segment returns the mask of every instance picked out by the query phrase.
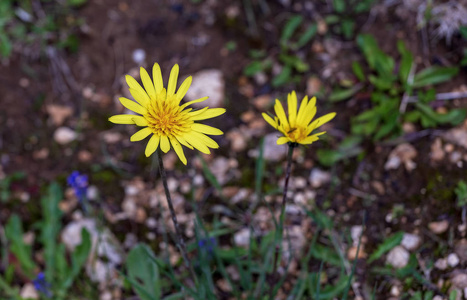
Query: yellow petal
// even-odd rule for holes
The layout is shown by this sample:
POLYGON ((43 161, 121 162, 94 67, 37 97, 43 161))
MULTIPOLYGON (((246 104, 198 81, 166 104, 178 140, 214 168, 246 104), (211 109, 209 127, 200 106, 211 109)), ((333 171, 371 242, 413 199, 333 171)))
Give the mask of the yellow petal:
POLYGON ((192 147, 182 136, 177 135, 176 137, 175 135, 176 138, 180 143, 181 144, 185 146, 190 149, 193 149, 193 145, 192 147))
MULTIPOLYGON (((183 81, 176 94, 177 101, 180 102, 186 94, 188 90, 191 85, 192 81, 192 77, 190 76, 183 81)), ((207 97, 206 98, 207 100, 207 97)))
POLYGON ((197 131, 192 131, 191 134, 201 141, 208 147, 215 149, 219 148, 219 146, 214 140, 202 133, 196 132, 197 131))
POLYGON ((179 68, 178 64, 175 64, 172 69, 170 75, 167 90, 167 96, 168 98, 174 95, 177 83, 178 76, 179 72, 179 68))
POLYGON ((213 135, 222 135, 223 133, 222 131, 214 127, 203 124, 197 123, 193 123, 191 127, 192 129, 192 130, 206 134, 213 135))
POLYGON ((309 126, 314 126, 314 128, 315 128, 319 127, 328 122, 334 118, 336 114, 337 113, 334 112, 327 114, 319 118, 318 118, 312 122, 309 126))
POLYGON ((321 132, 314 135, 310 136, 309 136, 303 140, 298 143, 302 144, 310 144, 318 140, 319 140, 319 136, 327 132, 321 132))
POLYGON ((135 102, 129 99, 122 97, 120 97, 119 100, 123 106, 130 110, 142 115, 146 113, 147 111, 148 110, 135 102))
POLYGON ((317 107, 315 106, 311 107, 309 104, 306 109, 304 114, 303 114, 301 119, 297 119, 297 122, 298 126, 306 127, 312 120, 315 116, 317 111, 317 107))
POLYGON ((156 92, 157 93, 158 93, 162 92, 163 88, 163 80, 162 76, 161 69, 158 63, 155 63, 153 67, 153 75, 154 85, 156 92))
POLYGON ((152 133, 152 130, 148 127, 146 127, 138 131, 130 137, 130 141, 134 142, 136 141, 140 141, 144 139, 152 133))
POLYGON ((147 93, 151 99, 155 99, 156 97, 156 92, 154 86, 154 85, 146 70, 142 67, 140 67, 140 76, 144 87, 147 93))
POLYGON ((180 106, 181 108, 182 109, 183 109, 188 106, 194 103, 197 103, 202 102, 208 99, 207 95, 206 97, 201 98, 187 102, 180 106))
POLYGON ((291 140, 287 137, 280 137, 279 139, 278 137, 277 144, 278 145, 282 145, 289 142, 291 140))
POLYGON ((161 150, 165 153, 167 153, 170 149, 170 144, 167 136, 161 136, 160 142, 161 150))
POLYGON ((201 152, 206 154, 210 154, 210 150, 209 149, 197 136, 193 134, 195 132, 191 132, 187 133, 182 137, 196 149, 201 152))
POLYGON ((158 147, 160 138, 158 135, 153 135, 150 139, 146 147, 145 152, 146 157, 148 157, 156 151, 158 147))
POLYGON ((115 115, 109 118, 109 121, 115 124, 134 124, 136 123, 132 120, 135 116, 136 115, 127 114, 123 114, 121 115, 115 115))
POLYGON ((282 105, 280 101, 276 99, 275 106, 274 104, 274 109, 278 118, 279 118, 280 123, 285 125, 286 127, 290 127, 289 126, 285 112, 282 105))
POLYGON ((266 122, 272 126, 273 128, 277 129, 278 124, 277 123, 276 121, 271 118, 268 114, 264 113, 262 113, 262 115, 266 122))
MULTIPOLYGON (((226 110, 223 108, 213 108, 211 109, 207 109, 201 113, 191 117, 190 119, 194 121, 201 120, 203 120, 213 118, 218 116, 224 114, 226 110)), ((192 114, 191 112, 190 115, 192 114)))
POLYGON ((297 97, 295 91, 292 91, 292 93, 288 95, 288 112, 290 125, 293 129, 296 125, 297 107, 297 97))
POLYGON ((300 107, 298 111, 297 117, 296 121, 297 123, 304 118, 304 113, 308 104, 308 96, 305 96, 302 100, 300 107))
POLYGON ((133 119, 134 124, 136 124, 138 126, 148 126, 148 121, 142 116, 133 116, 132 121, 133 119))
POLYGON ((129 90, 134 99, 140 104, 144 107, 148 107, 149 103, 150 103, 150 99, 146 92, 144 90, 140 90, 131 88, 129 88, 129 90))
POLYGON ((177 155, 185 166, 187 164, 187 160, 185 156, 182 148, 180 144, 175 138, 171 137, 170 136, 170 141, 177 155))

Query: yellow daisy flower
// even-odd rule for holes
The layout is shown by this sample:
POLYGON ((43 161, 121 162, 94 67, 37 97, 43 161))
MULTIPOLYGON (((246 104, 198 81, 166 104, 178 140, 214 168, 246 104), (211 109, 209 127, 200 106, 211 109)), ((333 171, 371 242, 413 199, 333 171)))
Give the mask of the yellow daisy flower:
POLYGON ((224 108, 205 108, 197 110, 187 107, 194 103, 205 101, 208 97, 197 99, 180 105, 181 101, 187 92, 192 82, 192 76, 185 79, 176 93, 177 80, 180 68, 177 64, 172 68, 169 79, 167 89, 164 88, 160 66, 155 62, 153 69, 153 82, 144 68, 140 67, 140 75, 144 88, 131 76, 126 75, 126 80, 131 94, 136 102, 123 97, 119 98, 122 105, 140 115, 127 114, 111 116, 108 121, 117 124, 135 124, 143 128, 131 136, 130 141, 140 141, 151 135, 144 154, 148 157, 159 148, 166 154, 172 147, 182 162, 186 165, 187 161, 181 145, 191 149, 195 148, 204 154, 210 154, 209 148, 219 148, 218 144, 205 134, 214 135, 223 135, 222 131, 214 127, 194 122, 216 117, 226 112, 224 108))
POLYGON ((308 96, 304 96, 297 114, 297 97, 295 91, 292 91, 292 93, 288 94, 288 119, 280 101, 276 99, 274 107, 276 115, 274 119, 265 113, 262 114, 264 119, 273 127, 283 134, 284 136, 278 138, 277 142, 278 146, 287 143, 310 144, 318 140, 320 135, 324 134, 326 132, 321 132, 310 135, 315 129, 331 120, 335 117, 336 113, 330 113, 318 118, 312 122, 317 110, 316 105, 316 97, 311 98, 308 102, 308 96))

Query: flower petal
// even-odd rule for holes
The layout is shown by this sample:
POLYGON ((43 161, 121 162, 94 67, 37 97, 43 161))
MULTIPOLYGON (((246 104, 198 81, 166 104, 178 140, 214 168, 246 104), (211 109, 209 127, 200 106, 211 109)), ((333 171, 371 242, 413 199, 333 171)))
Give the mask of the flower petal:
POLYGON ((196 132, 197 131, 192 131, 191 134, 196 137, 200 140, 208 147, 215 149, 219 148, 219 146, 214 140, 202 133, 196 132))
POLYGON ((123 106, 130 110, 142 115, 146 113, 147 113, 147 109, 143 107, 135 102, 129 99, 122 97, 120 97, 119 100, 123 106))
POLYGON ((279 118, 280 123, 285 125, 285 127, 289 127, 289 124, 284 110, 282 105, 280 101, 276 99, 275 106, 274 104, 274 109, 278 118, 279 118))
POLYGON ((297 124, 303 117, 304 112, 308 104, 308 96, 305 96, 302 100, 298 112, 297 117, 297 122, 296 120, 297 124))
POLYGON ((280 137, 279 139, 278 137, 277 144, 278 145, 282 145, 289 142, 291 140, 287 137, 280 137))
POLYGON ((148 121, 142 116, 133 116, 132 121, 133 119, 134 124, 136 124, 136 125, 141 127, 142 126, 148 126, 148 121))
POLYGON ((181 109, 183 109, 188 106, 192 104, 202 102, 208 99, 209 97, 206 96, 206 97, 201 98, 197 99, 187 102, 180 106, 181 109))
POLYGON ((196 149, 201 152, 206 154, 210 154, 210 150, 209 149, 199 138, 199 137, 194 134, 194 132, 188 132, 182 137, 196 149))
MULTIPOLYGON (((190 119, 194 121, 201 120, 203 120, 213 118, 218 116, 224 114, 226 110, 223 108, 211 108, 213 109, 208 109, 199 114, 195 114, 197 115, 191 117, 190 119)), ((192 114, 194 113, 190 113, 190 115, 192 114)))
MULTIPOLYGON (((191 85, 192 81, 192 76, 188 76, 183 82, 179 88, 176 94, 177 101, 180 102, 186 94, 188 90, 191 85)), ((207 100, 207 97, 206 98, 207 100)))
POLYGON ((332 112, 318 118, 312 122, 309 126, 314 126, 314 128, 315 128, 319 127, 328 122, 334 118, 336 114, 335 112, 332 112))
POLYGON ((152 154, 157 150, 159 144, 160 138, 158 135, 153 135, 150 139, 146 147, 145 152, 146 157, 148 157, 152 154))
POLYGON ((167 136, 161 136, 160 141, 161 150, 165 153, 167 153, 170 149, 170 144, 167 136))
POLYGON ((134 142, 136 141, 140 141, 144 139, 152 133, 153 133, 151 129, 148 127, 146 127, 138 131, 130 137, 130 141, 134 142))
POLYGON ((144 88, 151 99, 156 99, 156 93, 154 85, 147 71, 142 67, 140 67, 140 75, 144 88))
POLYGON ((135 116, 136 115, 126 114, 122 114, 120 115, 115 115, 109 118, 109 121, 115 124, 134 124, 136 123, 132 120, 135 116))
POLYGON ((129 90, 134 99, 140 104, 144 107, 148 107, 149 103, 150 103, 150 99, 146 92, 143 89, 142 91, 137 89, 130 88, 129 90))
POLYGON ((273 128, 277 129, 278 126, 277 121, 273 120, 268 114, 264 113, 262 113, 262 115, 266 122, 272 126, 273 128))
POLYGON ((214 127, 203 124, 197 123, 193 123, 191 127, 192 129, 193 130, 202 133, 212 135, 222 135, 223 133, 222 131, 214 127))
POLYGON ((171 137, 170 136, 170 141, 177 155, 180 159, 184 165, 187 165, 187 160, 184 154, 183 149, 180 144, 175 138, 171 137))
POLYGON ((293 129, 296 125, 297 107, 297 97, 295 91, 292 91, 292 93, 288 95, 287 102, 288 100, 288 112, 290 125, 293 129))
POLYGON ((179 144, 181 144, 190 149, 193 149, 193 146, 192 146, 181 136, 178 135, 174 137, 181 143, 179 144))
POLYGON ((170 75, 168 83, 167 92, 167 96, 168 98, 174 95, 177 83, 178 76, 179 72, 179 68, 178 64, 175 64, 172 69, 170 75))
POLYGON ((154 86, 157 94, 161 92, 162 92, 163 88, 164 88, 163 84, 163 80, 162 76, 161 69, 158 63, 155 63, 153 67, 152 73, 153 73, 154 86))

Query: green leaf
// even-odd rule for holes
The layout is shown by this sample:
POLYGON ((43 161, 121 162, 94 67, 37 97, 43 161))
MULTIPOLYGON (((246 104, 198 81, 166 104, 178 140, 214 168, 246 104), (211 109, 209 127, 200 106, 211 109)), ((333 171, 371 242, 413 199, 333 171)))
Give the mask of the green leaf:
POLYGON ((289 81, 291 76, 292 70, 290 66, 286 65, 287 66, 284 66, 280 74, 273 78, 271 84, 273 87, 277 87, 281 86, 285 84, 289 81))
POLYGON ((467 26, 461 26, 459 29, 459 31, 463 38, 467 40, 467 26))
POLYGON ((346 4, 344 0, 333 0, 333 6, 335 11, 339 13, 340 13, 344 12, 346 8, 346 4))
POLYGON ((328 217, 325 213, 317 208, 315 208, 311 211, 306 210, 306 214, 312 218, 318 226, 319 228, 324 229, 330 229, 334 226, 333 225, 332 219, 328 217))
POLYGON ((303 17, 300 15, 295 15, 288 20, 283 29, 281 36, 281 44, 283 44, 287 43, 290 38, 291 38, 293 34, 303 21, 303 17))
POLYGON ((259 72, 263 71, 264 69, 264 67, 263 62, 259 61, 254 61, 249 64, 243 69, 243 74, 247 76, 252 76, 259 72))
POLYGON ((425 69, 421 71, 414 76, 414 80, 413 87, 422 87, 435 84, 441 83, 449 80, 454 77, 458 73, 459 69, 456 67, 440 67, 434 66, 425 69))
POLYGON ((156 300, 161 298, 161 291, 159 269, 155 261, 154 262, 155 256, 151 249, 146 244, 137 244, 130 252, 127 257, 126 264, 128 275, 127 279, 129 280, 134 290, 142 300, 156 300), (152 256, 154 259, 151 259, 152 256))
POLYGON ((362 85, 358 84, 360 85, 356 85, 351 88, 342 90, 334 90, 329 96, 329 101, 332 102, 337 102, 345 100, 356 94, 362 87, 362 85))
POLYGON ((378 259, 384 254, 392 249, 401 243, 404 233, 405 232, 398 232, 385 239, 383 243, 378 246, 375 252, 369 257, 368 262, 368 263, 372 263, 374 261, 378 259))
POLYGON ((307 29, 300 37, 296 44, 294 45, 294 49, 297 50, 302 47, 304 46, 316 35, 317 31, 317 24, 311 24, 307 29))
POLYGON ((23 240, 23 234, 24 234, 22 226, 21 221, 18 215, 14 214, 11 217, 5 227, 5 232, 7 239, 10 243, 10 250, 13 255, 19 260, 23 273, 24 272, 31 278, 33 278, 33 272, 36 267, 31 255, 31 247, 25 244, 23 240))
POLYGON ((331 264, 333 265, 340 266, 341 264, 341 260, 338 254, 331 248, 318 244, 316 244, 311 251, 311 255, 317 259, 331 264))
POLYGON ((88 0, 67 0, 68 4, 71 6, 72 6, 76 7, 81 6, 87 3, 88 0))
POLYGON ((2 31, 0 31, 0 55, 3 57, 8 58, 10 55, 12 51, 12 44, 8 36, 2 31))
POLYGON ((399 77, 402 83, 407 86, 412 85, 408 81, 409 76, 410 72, 413 67, 414 58, 413 57, 412 53, 407 50, 403 41, 398 41, 398 48, 401 55, 402 56, 399 71, 399 77))
POLYGON ((362 66, 357 62, 355 60, 352 64, 352 69, 354 73, 360 82, 361 81, 365 81, 365 75, 362 66))
POLYGON ((84 228, 83 228, 81 232, 81 244, 77 246, 72 254, 71 259, 72 260, 71 265, 71 269, 67 276, 66 280, 65 280, 62 288, 67 289, 72 286, 73 282, 86 262, 90 252, 92 244, 91 236, 89 232, 84 228))
POLYGON ((53 282, 54 278, 56 257, 57 237, 61 228, 61 220, 62 212, 59 208, 59 203, 63 198, 63 194, 59 185, 55 181, 49 186, 47 195, 41 198, 41 202, 43 218, 41 226, 41 234, 40 238, 41 242, 44 246, 44 257, 46 264, 45 275, 48 282, 53 282))
MULTIPOLYGON (((455 126, 459 124, 465 120, 466 116, 466 109, 451 109, 448 113, 444 114, 440 114, 436 112, 428 105, 423 103, 418 102, 414 104, 418 110, 425 116, 435 122, 433 126, 437 123, 444 124, 448 123, 455 126)), ((428 121, 427 125, 423 127, 431 127, 428 121)))
POLYGON ((348 39, 352 38, 352 37, 354 33, 355 25, 355 21, 352 19, 343 19, 341 23, 342 32, 345 38, 348 39))
POLYGON ((389 80, 374 76, 375 75, 369 75, 368 79, 375 87, 381 90, 388 90, 393 86, 394 82, 389 80))

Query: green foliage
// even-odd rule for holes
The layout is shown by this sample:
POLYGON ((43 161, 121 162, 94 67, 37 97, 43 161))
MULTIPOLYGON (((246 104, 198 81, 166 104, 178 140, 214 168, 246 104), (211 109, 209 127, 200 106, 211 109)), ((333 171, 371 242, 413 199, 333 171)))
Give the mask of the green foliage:
MULTIPOLYGON (((42 247, 45 267, 44 272, 46 280, 51 286, 51 290, 54 295, 54 299, 67 299, 67 291, 73 284, 85 264, 92 246, 90 235, 84 228, 81 233, 81 242, 70 255, 71 257, 71 264, 66 259, 67 255, 64 244, 59 243, 58 236, 61 229, 61 220, 62 214, 58 206, 63 197, 62 191, 59 185, 55 182, 49 185, 47 193, 41 200, 42 214, 43 220, 36 225, 40 229, 39 242, 42 247)), ((24 233, 20 218, 16 215, 12 215, 9 220, 5 228, 6 237, 9 245, 9 251, 16 258, 20 265, 23 273, 32 281, 36 276, 36 273, 40 268, 33 259, 32 252, 32 246, 25 244, 23 237, 24 233)), ((2 285, 1 278, 0 279, 0 286, 2 285)))
POLYGON ((16 181, 19 181, 26 177, 24 172, 15 172, 14 174, 8 175, 4 178, 0 180, 0 201, 4 203, 8 201, 10 199, 11 195, 11 184, 16 181))
POLYGON ((457 197, 457 206, 459 207, 463 207, 467 205, 467 184, 464 180, 460 180, 462 181, 459 181, 455 189, 455 193, 457 197))
POLYGON ((134 290, 142 300, 156 300, 161 298, 161 291, 159 269, 154 260, 155 256, 151 249, 146 245, 142 244, 138 244, 130 251, 127 257, 126 264, 128 272, 127 280, 130 282, 134 290))
POLYGON ((382 244, 381 243, 368 259, 368 263, 370 263, 380 258, 381 256, 400 244, 403 238, 404 233, 402 232, 398 232, 385 239, 382 244))
POLYGON ((76 34, 78 27, 84 22, 73 17, 74 10, 86 4, 88 0, 74 0, 60 1, 53 4, 46 0, 40 0, 38 5, 43 9, 44 15, 37 14, 33 7, 32 0, 5 0, 0 2, 0 57, 8 58, 12 53, 14 43, 23 43, 32 47, 38 44, 42 48, 37 50, 44 50, 46 46, 53 44, 57 47, 71 51, 76 51, 79 43, 76 34))
MULTIPOLYGON (((372 108, 353 118, 351 132, 356 135, 369 136, 375 141, 385 138, 395 137, 401 134, 401 120, 420 123, 425 129, 445 124, 456 125, 465 119, 466 113, 465 109, 453 109, 446 114, 437 113, 428 104, 435 99, 435 90, 431 89, 425 93, 423 88, 448 81, 458 73, 458 67, 447 68, 435 66, 427 68, 415 73, 416 66, 414 60, 413 54, 407 49, 402 41, 398 42, 397 47, 401 57, 399 67, 397 71, 395 60, 380 49, 374 37, 365 34, 358 36, 357 43, 362 51, 372 73, 364 77, 363 68, 357 63, 353 63, 353 70, 357 78, 367 82, 373 91, 371 95, 372 108), (401 99, 411 96, 415 90, 418 95, 418 100, 413 106, 413 110, 401 109, 401 99)), ((341 100, 351 96, 356 92, 351 90, 336 99, 341 100)))
POLYGON ((355 33, 355 28, 356 22, 355 20, 358 15, 369 11, 373 4, 374 0, 333 0, 332 3, 334 10, 334 14, 329 15, 324 18, 326 22, 336 34, 341 34, 347 39, 351 39, 355 33))

